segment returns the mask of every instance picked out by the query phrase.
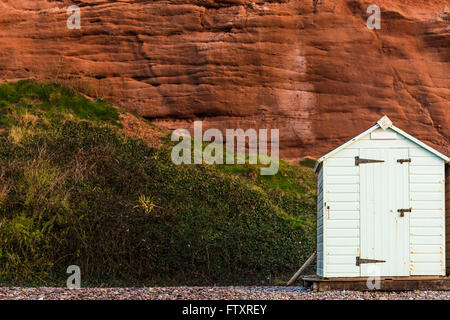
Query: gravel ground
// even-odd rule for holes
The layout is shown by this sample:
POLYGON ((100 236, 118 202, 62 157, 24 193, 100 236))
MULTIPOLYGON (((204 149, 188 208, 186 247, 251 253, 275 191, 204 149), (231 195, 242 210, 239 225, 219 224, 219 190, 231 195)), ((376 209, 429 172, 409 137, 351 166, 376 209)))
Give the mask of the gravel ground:
POLYGON ((440 291, 382 292, 333 291, 316 293, 301 287, 169 287, 147 288, 84 288, 80 289, 50 288, 45 287, 37 288, 0 287, 0 300, 181 300, 185 299, 194 300, 232 300, 236 299, 249 300, 367 300, 421 300, 450 299, 450 292, 440 291))

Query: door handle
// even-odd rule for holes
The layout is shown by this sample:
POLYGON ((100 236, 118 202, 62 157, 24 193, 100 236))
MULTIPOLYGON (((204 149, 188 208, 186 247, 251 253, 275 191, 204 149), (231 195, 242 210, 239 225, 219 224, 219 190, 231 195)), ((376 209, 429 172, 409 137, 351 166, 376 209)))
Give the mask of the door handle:
POLYGON ((396 210, 400 213, 400 217, 404 217, 404 215, 407 211, 408 213, 412 212, 412 208, 408 208, 410 209, 400 209, 396 210))

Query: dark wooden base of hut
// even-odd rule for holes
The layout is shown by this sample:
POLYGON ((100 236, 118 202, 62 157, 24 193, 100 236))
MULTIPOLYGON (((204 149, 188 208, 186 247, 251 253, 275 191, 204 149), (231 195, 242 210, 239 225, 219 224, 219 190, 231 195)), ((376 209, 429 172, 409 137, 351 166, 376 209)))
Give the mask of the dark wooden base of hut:
MULTIPOLYGON (((450 291, 450 277, 428 276, 415 276, 411 277, 380 277, 380 288, 374 290, 383 291, 408 291, 419 290, 423 291, 427 290, 450 291)), ((367 282, 368 278, 323 278, 312 276, 304 276, 302 280, 304 287, 311 288, 315 291, 345 290, 358 291, 373 291, 369 287, 367 282)))

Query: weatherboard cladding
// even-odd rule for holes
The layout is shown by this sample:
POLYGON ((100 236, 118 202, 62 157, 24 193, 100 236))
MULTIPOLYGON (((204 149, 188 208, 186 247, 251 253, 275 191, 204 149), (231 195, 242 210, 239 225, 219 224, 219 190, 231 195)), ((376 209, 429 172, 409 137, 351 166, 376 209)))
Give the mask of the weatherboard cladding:
POLYGON ((324 250, 323 245, 323 220, 324 222, 323 215, 323 172, 321 169, 318 174, 318 181, 317 204, 318 208, 317 213, 317 265, 316 263, 317 269, 317 274, 323 277, 323 254, 324 250))
MULTIPOLYGON (((318 257, 317 274, 326 277, 364 277, 366 265, 356 266, 355 259, 360 255, 362 239, 367 244, 374 238, 370 231, 371 222, 365 221, 360 212, 369 212, 365 206, 370 205, 367 199, 380 202, 379 207, 388 208, 383 197, 367 196, 369 186, 360 183, 360 170, 368 170, 366 165, 355 166, 355 157, 362 157, 368 154, 390 157, 408 156, 412 162, 397 167, 393 166, 389 176, 383 177, 394 182, 403 179, 404 183, 403 194, 392 182, 385 194, 403 197, 405 204, 413 208, 412 213, 406 213, 409 223, 402 239, 397 239, 392 246, 394 251, 385 250, 383 254, 387 257, 397 254, 395 250, 396 246, 409 246, 409 250, 403 250, 401 254, 409 255, 409 266, 399 266, 398 272, 405 271, 410 275, 445 275, 445 163, 440 154, 418 144, 415 138, 413 142, 409 136, 398 129, 389 128, 385 130, 378 127, 366 132, 349 144, 335 152, 323 157, 318 176, 318 257), (372 140, 372 137, 383 138, 387 131, 390 136, 385 140, 372 140), (395 168, 402 168, 404 174, 398 173, 395 168), (365 230, 361 230, 362 224, 365 230)), ((375 174, 375 184, 377 180, 383 179, 382 174, 375 174)), ((386 223, 376 220, 372 223, 386 223)), ((399 237, 394 233, 393 237, 399 237)))

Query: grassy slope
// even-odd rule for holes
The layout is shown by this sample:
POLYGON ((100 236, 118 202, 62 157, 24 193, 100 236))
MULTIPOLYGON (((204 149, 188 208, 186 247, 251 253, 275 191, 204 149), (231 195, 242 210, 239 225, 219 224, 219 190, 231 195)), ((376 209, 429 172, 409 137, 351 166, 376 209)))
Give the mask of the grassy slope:
POLYGON ((313 171, 305 166, 295 166, 282 162, 279 173, 272 177, 259 176, 257 166, 175 165, 170 161, 171 142, 167 139, 161 148, 152 148, 140 140, 125 135, 121 128, 118 110, 101 100, 91 102, 73 90, 54 84, 41 84, 31 80, 0 85, 0 284, 65 285, 67 266, 74 264, 81 266, 83 285, 272 284, 287 280, 301 262, 315 249, 315 190, 313 171))

